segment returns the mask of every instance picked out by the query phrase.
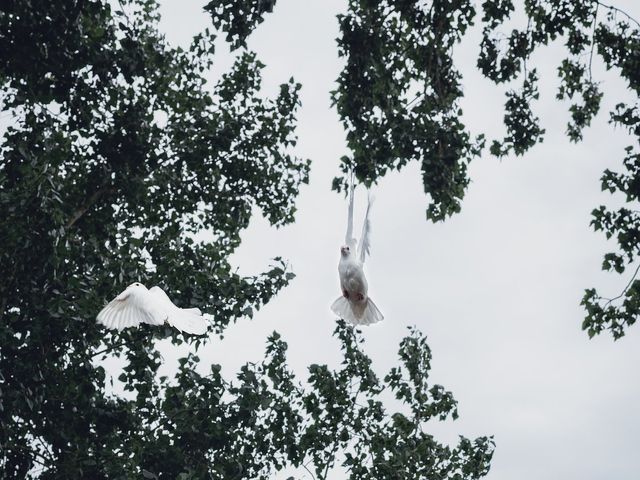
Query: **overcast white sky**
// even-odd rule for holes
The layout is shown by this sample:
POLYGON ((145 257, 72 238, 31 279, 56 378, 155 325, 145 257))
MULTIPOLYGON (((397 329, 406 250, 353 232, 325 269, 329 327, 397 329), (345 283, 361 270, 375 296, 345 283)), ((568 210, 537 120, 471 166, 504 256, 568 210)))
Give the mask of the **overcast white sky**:
MULTIPOLYGON (((637 370, 640 363, 640 326, 631 329, 626 337, 616 343, 607 335, 591 340, 579 329, 584 315, 579 303, 585 287, 598 286, 606 296, 619 293, 628 279, 600 272, 602 254, 614 247, 589 229, 591 209, 612 199, 598 189, 603 169, 620 167, 624 147, 632 140, 606 123, 608 111, 625 93, 623 84, 597 64, 596 73, 606 84, 602 113, 579 145, 570 144, 564 134, 567 117, 566 106, 555 100, 559 51, 548 47, 531 61, 540 69, 542 100, 536 108, 547 130, 546 140, 523 157, 499 161, 485 154, 471 164, 471 184, 460 214, 440 225, 425 222, 426 203, 417 163, 384 178, 375 189, 376 201, 373 213, 373 252, 367 265, 371 296, 386 316, 385 322, 365 329, 366 349, 380 375, 396 363, 396 348, 408 325, 417 325, 428 337, 434 356, 432 380, 452 390, 459 402, 460 420, 431 426, 432 432, 443 441, 456 442, 458 433, 471 437, 494 434, 497 447, 488 480, 591 479, 637 479, 640 466, 638 448, 640 389, 637 370)), ((297 154, 313 159, 310 185, 304 187, 298 200, 297 223, 276 231, 257 215, 243 236, 243 245, 232 260, 246 274, 263 271, 273 256, 287 257, 298 277, 252 320, 246 319, 228 329, 223 340, 215 338, 199 355, 207 362, 220 363, 229 377, 246 361, 261 359, 267 334, 277 329, 289 343, 289 362, 303 380, 309 363, 338 364, 337 342, 330 336, 336 322, 328 306, 339 294, 337 264, 345 227, 346 205, 343 198, 330 190, 330 182, 338 171, 338 158, 346 152, 344 134, 335 111, 330 108, 329 93, 341 68, 334 39, 339 34, 335 15, 346 8, 346 0, 314 1, 278 0, 275 10, 250 38, 249 46, 267 66, 264 72, 266 92, 271 95, 292 75, 303 84, 297 154)), ((475 71, 479 35, 477 29, 454 51, 464 76, 464 119, 474 133, 485 132, 489 138, 502 137, 503 94, 475 71)), ((192 34, 210 24, 201 7, 207 2, 163 1, 161 27, 171 43, 186 44, 192 34)), ((171 370, 185 349, 164 346, 165 369, 171 370)), ((366 198, 363 188, 356 190, 358 231, 366 198)), ((640 6, 632 0, 620 0, 615 4, 640 17, 640 6)), ((214 75, 223 73, 231 63, 230 56, 221 54, 214 75)))

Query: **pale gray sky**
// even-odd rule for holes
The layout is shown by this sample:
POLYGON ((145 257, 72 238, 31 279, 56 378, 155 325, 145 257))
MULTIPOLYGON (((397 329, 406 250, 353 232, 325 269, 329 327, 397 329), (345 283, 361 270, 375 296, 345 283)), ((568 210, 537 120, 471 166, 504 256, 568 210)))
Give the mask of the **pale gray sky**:
MULTIPOLYGON (((579 329, 584 315, 579 303, 585 287, 600 286, 604 295, 619 293, 628 279, 600 272, 601 255, 614 247, 589 229, 591 209, 612 199, 599 191, 599 177, 605 168, 619 169, 628 136, 607 124, 607 110, 625 95, 623 83, 597 65, 595 72, 606 84, 602 112, 579 145, 570 144, 564 134, 568 107, 555 101, 556 69, 561 53, 552 46, 537 54, 533 62, 540 71, 542 100, 536 108, 547 131, 544 143, 533 148, 525 157, 497 160, 486 153, 471 164, 472 183, 464 200, 462 213, 437 226, 425 221, 425 202, 418 164, 386 176, 375 189, 376 201, 373 216, 373 251, 367 266, 371 295, 386 317, 385 322, 365 329, 366 349, 380 375, 396 363, 396 349, 409 324, 427 334, 434 355, 432 380, 452 390, 459 402, 460 420, 430 426, 433 433, 443 441, 456 442, 458 433, 469 437, 494 434, 497 447, 488 480, 593 479, 636 480, 640 468, 637 441, 640 430, 640 388, 637 371, 640 360, 640 326, 631 329, 626 337, 615 343, 607 335, 591 340, 579 329)), ((289 343, 289 362, 300 378, 307 378, 306 366, 314 362, 338 366, 338 343, 330 336, 336 322, 328 306, 339 294, 337 264, 345 227, 346 204, 343 198, 330 190, 330 182, 338 171, 339 156, 346 154, 344 134, 335 111, 330 108, 329 93, 341 67, 334 39, 339 34, 335 15, 346 8, 346 0, 278 0, 275 10, 249 39, 249 46, 267 66, 264 72, 266 93, 271 94, 292 75, 303 84, 297 154, 312 159, 311 182, 300 192, 296 224, 276 231, 257 215, 243 236, 243 245, 232 260, 246 274, 263 271, 273 256, 288 258, 298 277, 252 320, 243 319, 199 353, 204 363, 220 363, 229 377, 245 362, 261 360, 267 335, 277 329, 289 343)), ((472 132, 502 137, 503 93, 475 71, 479 35, 477 29, 454 51, 464 75, 464 117, 472 132)), ((210 24, 201 7, 207 2, 163 1, 161 27, 170 42, 185 44, 193 33, 210 24)), ((171 371, 186 349, 162 345, 166 371, 171 371)), ((232 57, 221 53, 213 75, 218 76, 228 68, 232 57)), ((632 0, 619 0, 616 4, 640 17, 640 6, 632 0)), ((359 222, 363 211, 365 195, 362 187, 356 191, 359 222)))

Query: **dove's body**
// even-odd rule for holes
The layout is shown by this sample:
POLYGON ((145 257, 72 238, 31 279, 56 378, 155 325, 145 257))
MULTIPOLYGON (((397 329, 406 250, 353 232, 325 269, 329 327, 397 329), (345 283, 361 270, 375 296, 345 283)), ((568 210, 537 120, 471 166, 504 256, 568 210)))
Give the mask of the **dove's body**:
POLYGON ((154 325, 161 325, 167 323, 184 332, 197 335, 201 335, 207 332, 207 323, 199 309, 195 308, 182 309, 173 304, 164 291, 158 286, 149 289, 139 283, 134 283, 105 306, 97 316, 97 321, 108 328, 120 330, 127 327, 138 326, 142 323, 154 325))
POLYGON ((350 198, 348 216, 348 224, 346 238, 346 245, 341 248, 341 256, 338 267, 342 296, 334 301, 331 308, 334 313, 350 323, 358 325, 367 325, 381 321, 384 317, 368 295, 368 285, 363 268, 364 260, 370 249, 370 223, 369 216, 371 200, 368 205, 361 239, 360 248, 356 257, 356 241, 352 236, 353 226, 353 186, 350 192, 350 198))
POLYGON ((338 267, 339 276, 342 290, 345 297, 351 300, 364 300, 367 298, 368 286, 366 278, 364 274, 363 267, 351 254, 346 256, 342 255, 338 267))
POLYGON ((378 322, 384 318, 382 314, 368 295, 368 284, 364 273, 362 264, 348 251, 343 251, 338 267, 341 287, 343 295, 335 300, 331 307, 334 313, 349 322, 356 325, 366 325, 378 322))

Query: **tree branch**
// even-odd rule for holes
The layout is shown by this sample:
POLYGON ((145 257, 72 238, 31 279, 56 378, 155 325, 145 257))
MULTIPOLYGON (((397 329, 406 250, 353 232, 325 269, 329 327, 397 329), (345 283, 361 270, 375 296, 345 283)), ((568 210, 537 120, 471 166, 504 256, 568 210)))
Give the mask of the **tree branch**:
POLYGON ((311 472, 305 463, 302 464, 302 465, 305 470, 310 474, 313 479, 313 480, 317 480, 316 479, 315 475, 311 472))
POLYGON ((164 419, 159 420, 159 424, 149 430, 149 433, 153 433, 159 428, 164 426, 174 420, 175 418, 184 413, 194 413, 198 411, 206 410, 208 407, 199 407, 180 409, 176 411, 171 415, 164 418, 164 419))
MULTIPOLYGON (((527 40, 527 50, 528 50, 533 46, 528 44, 529 43, 531 35, 531 16, 529 16, 527 24, 526 36, 527 40)), ((527 59, 531 52, 527 51, 524 56, 523 61, 523 72, 524 82, 528 81, 527 80, 527 59)), ((533 40, 531 37, 531 43, 533 44, 533 40)))
POLYGON ((596 5, 596 9, 594 14, 594 18, 592 24, 592 35, 590 52, 588 69, 589 71, 589 81, 592 82, 592 64, 595 42, 595 31, 597 23, 598 10, 600 6, 599 1, 596 5))
POLYGON ((130 345, 131 341, 124 341, 126 342, 119 343, 105 348, 93 354, 92 353, 92 357, 95 357, 102 354, 108 353, 120 347, 130 345))
POLYGON ((7 301, 7 297, 3 295, 2 302, 0 302, 0 322, 4 316, 7 301))
POLYGON ((322 476, 322 480, 326 480, 330 467, 332 467, 335 462, 335 456, 339 445, 339 441, 337 439, 332 450, 330 454, 330 458, 327 462, 324 472, 322 476))
POLYGON ((76 211, 66 225, 66 229, 72 227, 91 207, 94 204, 103 196, 109 193, 113 193, 114 191, 110 186, 104 186, 99 189, 89 198, 85 204, 76 211))
POLYGON ((628 19, 633 22, 639 27, 640 27, 640 22, 639 22, 634 18, 623 10, 620 9, 611 5, 608 5, 597 0, 596 1, 596 3, 601 6, 610 10, 621 13, 622 14, 628 19))
POLYGON ((608 305, 622 297, 628 290, 636 278, 640 270, 640 266, 639 264, 633 275, 628 283, 620 294, 614 298, 606 299, 604 299, 608 301, 604 304, 603 308, 606 308, 608 305))

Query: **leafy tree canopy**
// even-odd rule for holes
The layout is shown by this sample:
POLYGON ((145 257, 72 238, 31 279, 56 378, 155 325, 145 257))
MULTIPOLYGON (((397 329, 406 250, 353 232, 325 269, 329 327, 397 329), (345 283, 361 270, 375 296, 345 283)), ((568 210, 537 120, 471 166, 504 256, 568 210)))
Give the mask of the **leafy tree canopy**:
MULTIPOLYGON (((253 313, 293 278, 279 258, 271 269, 252 278, 235 274, 228 263, 255 206, 276 227, 293 221, 298 188, 308 179, 309 161, 293 155, 299 86, 293 79, 283 84, 274 99, 261 96, 261 62, 243 48, 233 66, 214 86, 206 81, 214 62, 214 32, 206 30, 195 36, 187 49, 170 47, 157 29, 158 11, 154 0, 77 1, 11 0, 0 4, 0 75, 3 111, 13 118, 0 143, 0 418, 0 465, 6 477, 88 478, 267 478, 285 466, 308 468, 321 478, 338 462, 355 478, 478 478, 487 473, 494 445, 490 438, 462 439, 455 448, 442 445, 422 430, 428 421, 458 416, 452 394, 427 382, 431 356, 425 338, 414 330, 400 343, 399 365, 380 381, 362 350, 358 334, 340 322, 335 332, 342 348, 343 366, 335 372, 322 365, 311 365, 306 383, 295 380, 285 362, 286 343, 275 333, 269 338, 264 362, 245 364, 234 381, 225 380, 216 364, 206 376, 196 373, 197 353, 184 357, 175 378, 158 377, 161 358, 155 346, 158 339, 191 343, 194 353, 203 342, 160 327, 108 333, 93 320, 105 300, 133 281, 158 284, 174 293, 179 305, 203 307, 215 318, 210 334, 222 333, 229 323, 253 313), (117 381, 104 370, 106 357, 119 356, 125 366, 117 381), (402 408, 391 414, 379 398, 384 387, 393 391, 402 408), (200 232, 209 232, 210 241, 197 240, 200 232), (116 394, 107 388, 115 380, 116 394)), ((214 1, 206 6, 215 28, 225 33, 233 48, 239 48, 275 1, 214 1)))
MULTIPOLYGON (((622 10, 597 0, 525 0, 521 3, 508 0, 435 0, 429 1, 349 0, 347 13, 339 17, 341 34, 338 40, 339 51, 346 61, 332 96, 345 129, 351 156, 342 159, 343 174, 353 170, 360 181, 370 184, 393 169, 400 169, 411 161, 420 161, 425 192, 429 197, 427 219, 440 221, 457 212, 469 182, 467 168, 469 162, 480 154, 485 144, 483 135, 473 137, 462 122, 460 103, 462 95, 461 76, 454 62, 452 50, 475 21, 482 26, 482 38, 477 63, 480 72, 496 84, 508 83, 504 116, 505 136, 491 141, 489 151, 494 156, 522 155, 543 139, 545 132, 533 110, 539 97, 537 71, 530 58, 534 51, 553 42, 561 43, 566 56, 557 67, 560 82, 555 98, 568 101, 570 117, 565 134, 573 143, 582 140, 585 129, 599 111, 603 93, 601 84, 592 74, 593 59, 598 57, 608 69, 616 71, 625 82, 634 99, 631 103, 622 101, 609 113, 610 123, 629 131, 631 144, 624 153, 621 169, 606 169, 602 177, 602 190, 623 194, 628 206, 616 209, 600 206, 593 210, 592 227, 617 241, 618 250, 605 255, 602 269, 622 274, 636 262, 640 249, 640 213, 635 206, 640 195, 640 113, 637 99, 640 92, 640 24, 622 10), (505 31, 519 13, 524 25, 505 31)), ((603 298, 593 289, 586 290, 582 303, 587 311, 583 326, 590 337, 607 329, 618 339, 640 314, 640 284, 636 268, 632 279, 620 296, 612 299, 603 298)), ((334 179, 334 190, 345 187, 347 175, 334 179)))

